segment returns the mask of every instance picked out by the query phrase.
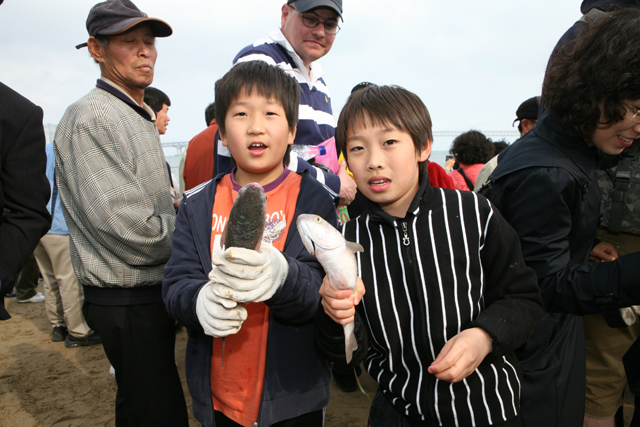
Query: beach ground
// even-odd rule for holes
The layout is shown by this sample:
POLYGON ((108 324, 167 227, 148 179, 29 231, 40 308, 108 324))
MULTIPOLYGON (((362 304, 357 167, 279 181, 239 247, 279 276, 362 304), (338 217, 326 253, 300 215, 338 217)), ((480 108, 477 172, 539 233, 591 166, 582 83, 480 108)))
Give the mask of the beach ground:
MULTIPOLYGON (((67 349, 62 342, 51 342, 51 329, 46 317, 44 303, 17 303, 15 298, 5 298, 5 304, 13 319, 0 323, 0 427, 93 427, 114 425, 115 378, 109 374, 110 364, 105 356, 101 345, 67 349)), ((331 399, 326 412, 325 427, 337 427, 366 426, 370 399, 360 392, 344 393, 332 382, 331 399)), ((191 400, 187 390, 184 372, 184 357, 188 333, 183 327, 176 335, 176 359, 186 396, 190 419, 190 427, 201 426, 191 415, 191 400)), ((376 383, 364 371, 360 378, 364 388, 372 397, 376 389, 376 383)))
MULTIPOLYGON (((12 316, 11 320, 0 322, 0 427, 87 427, 114 426, 114 404, 116 389, 115 378, 108 373, 110 365, 100 345, 67 349, 62 342, 51 342, 51 329, 46 318, 44 303, 32 303, 20 304, 13 298, 5 298, 5 305, 12 316)), ((366 427, 370 399, 360 392, 344 393, 332 380, 330 401, 326 412, 325 427, 366 427)), ((184 373, 184 357, 188 333, 183 327, 176 335, 176 359, 188 407, 190 427, 201 427, 191 413, 191 400, 188 393, 184 373)), ((365 391, 373 398, 378 384, 363 370, 360 380, 365 391)), ((628 392, 625 402, 625 426, 629 426, 633 410, 633 396, 628 392)))

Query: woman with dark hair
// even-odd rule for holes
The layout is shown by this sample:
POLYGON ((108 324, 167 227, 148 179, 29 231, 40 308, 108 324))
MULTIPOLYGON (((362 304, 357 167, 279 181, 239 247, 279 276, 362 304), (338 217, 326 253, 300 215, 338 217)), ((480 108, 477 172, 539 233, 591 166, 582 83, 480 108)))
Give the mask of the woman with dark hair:
POLYGON ((550 61, 543 85, 543 100, 547 107, 534 129, 500 155, 498 166, 490 177, 494 184, 488 196, 518 233, 527 265, 536 271, 545 306, 546 313, 533 336, 517 353, 524 371, 521 400, 522 426, 582 426, 585 400, 585 345, 581 315, 601 313, 612 323, 620 320, 617 308, 640 303, 640 252, 618 257, 613 245, 603 243, 593 246, 599 215, 600 196, 595 173, 603 154, 616 155, 640 137, 640 10, 625 9, 584 25, 574 45, 564 45, 550 61), (592 250, 600 259, 612 262, 588 263, 592 250))
MULTIPOLYGON (((459 166, 448 173, 453 181, 454 189, 466 191, 473 191, 477 176, 484 165, 493 155, 493 146, 492 141, 479 131, 471 130, 460 135, 454 139, 450 152, 453 156, 453 161, 459 166)), ((451 168, 453 162, 450 160, 445 167, 451 168)))

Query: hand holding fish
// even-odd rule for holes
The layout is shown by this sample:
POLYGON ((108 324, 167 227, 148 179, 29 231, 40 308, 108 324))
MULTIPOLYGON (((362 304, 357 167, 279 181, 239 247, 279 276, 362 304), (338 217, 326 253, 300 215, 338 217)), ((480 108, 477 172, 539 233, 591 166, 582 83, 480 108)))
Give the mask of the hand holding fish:
POLYGON ((227 248, 223 253, 214 256, 213 261, 216 267, 210 272, 209 279, 213 282, 212 289, 213 294, 220 298, 240 303, 260 302, 270 299, 283 284, 288 273, 288 263, 280 251, 274 248, 269 244, 263 242, 259 252, 254 250, 236 247, 227 248))
POLYGON ((330 285, 328 276, 325 276, 319 292, 322 298, 322 303, 325 313, 335 322, 343 326, 354 321, 355 313, 355 306, 359 304, 366 291, 362 281, 358 276, 355 290, 353 292, 349 289, 338 289, 330 285))
POLYGON ((213 283, 209 282, 199 291, 196 303, 196 314, 200 323, 204 330, 205 334, 217 338, 226 336, 237 333, 240 329, 242 324, 247 317, 247 312, 245 308, 235 302, 233 307, 227 302, 223 305, 221 300, 213 292, 213 283))

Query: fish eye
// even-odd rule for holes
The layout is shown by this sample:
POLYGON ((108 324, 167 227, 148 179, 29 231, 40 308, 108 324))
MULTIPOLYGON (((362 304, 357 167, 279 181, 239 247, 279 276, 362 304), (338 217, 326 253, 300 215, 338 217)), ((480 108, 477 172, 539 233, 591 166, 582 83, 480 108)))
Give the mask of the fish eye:
POLYGON ((316 216, 315 219, 316 222, 319 223, 323 220, 322 219, 320 216, 316 216))

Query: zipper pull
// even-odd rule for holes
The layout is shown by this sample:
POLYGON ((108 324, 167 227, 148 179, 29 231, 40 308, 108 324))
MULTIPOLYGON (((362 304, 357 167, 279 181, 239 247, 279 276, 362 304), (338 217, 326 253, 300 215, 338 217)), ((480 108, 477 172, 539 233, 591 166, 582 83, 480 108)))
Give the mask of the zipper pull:
POLYGON ((403 234, 404 234, 402 243, 404 244, 402 245, 408 246, 410 245, 410 241, 407 229, 407 225, 406 222, 402 222, 401 227, 402 225, 403 234))

